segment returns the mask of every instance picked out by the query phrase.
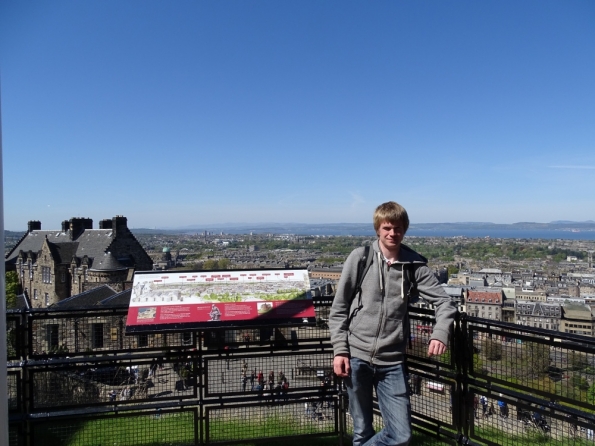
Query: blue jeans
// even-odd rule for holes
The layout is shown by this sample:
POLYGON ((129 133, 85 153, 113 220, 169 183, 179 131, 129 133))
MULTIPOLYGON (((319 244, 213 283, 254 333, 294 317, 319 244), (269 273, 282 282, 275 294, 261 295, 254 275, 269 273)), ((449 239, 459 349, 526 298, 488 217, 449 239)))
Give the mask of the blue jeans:
POLYGON ((349 398, 349 409, 354 422, 353 446, 397 446, 409 444, 411 437, 411 407, 402 364, 387 366, 375 366, 357 358, 350 358, 351 375, 344 379, 349 398), (373 425, 373 388, 375 388, 384 425, 382 430, 376 434, 373 425))

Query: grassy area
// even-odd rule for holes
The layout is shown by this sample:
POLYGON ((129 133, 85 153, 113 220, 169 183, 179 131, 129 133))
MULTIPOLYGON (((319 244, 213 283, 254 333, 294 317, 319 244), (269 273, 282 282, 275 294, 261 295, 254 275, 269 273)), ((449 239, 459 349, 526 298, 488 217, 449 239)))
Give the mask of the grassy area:
MULTIPOLYGON (((161 416, 141 416, 101 418, 88 421, 62 423, 56 422, 39 424, 34 431, 34 443, 49 446, 176 446, 194 445, 193 416, 190 412, 177 414, 165 414, 161 416)), ((256 422, 252 419, 228 419, 214 420, 210 425, 209 438, 210 442, 222 444, 233 441, 242 446, 303 446, 305 442, 310 446, 335 446, 339 444, 339 439, 333 432, 334 423, 303 423, 298 419, 283 420, 273 416, 256 422), (303 435, 329 434, 323 437, 310 437, 305 441, 303 435), (260 439, 241 442, 242 438, 258 438, 260 439)), ((439 445, 443 443, 420 432, 414 432, 413 445, 439 445)), ((345 438, 343 445, 351 446, 351 440, 345 438)))
POLYGON ((278 414, 273 414, 263 417, 248 417, 236 418, 222 417, 219 419, 212 419, 209 423, 209 441, 238 441, 244 438, 253 438, 292 437, 298 435, 318 434, 325 433, 332 434, 334 429, 334 423, 320 423, 309 420, 302 417, 294 417, 282 416, 278 414))
MULTIPOLYGON (((171 446, 194 445, 193 413, 188 412, 156 416, 109 417, 87 421, 62 423, 54 422, 37 425, 34 432, 34 443, 50 446, 171 446)), ((224 444, 231 442, 243 446, 301 446, 306 443, 310 446, 337 446, 340 440, 333 432, 334 423, 305 422, 300 418, 282 419, 277 416, 271 416, 264 418, 249 418, 230 419, 226 417, 210 420, 209 443, 224 444), (326 435, 321 437, 312 436, 305 439, 304 435, 326 435), (258 438, 258 440, 241 441, 245 438, 258 438)), ((593 443, 583 438, 564 438, 557 440, 536 430, 532 430, 515 433, 506 433, 493 427, 476 428, 475 433, 476 437, 501 445, 546 446, 562 446, 571 443, 576 446, 586 446, 593 443)), ((424 446, 443 445, 447 442, 415 430, 411 445, 424 446)), ((350 439, 344 439, 343 446, 351 446, 350 439)))
POLYGON ((475 432, 477 436, 495 443, 503 445, 544 446, 542 445, 552 446, 562 446, 571 444, 574 446, 582 446, 593 445, 593 441, 582 438, 573 438, 567 437, 557 440, 548 435, 536 430, 531 430, 516 434, 506 434, 499 430, 494 428, 486 427, 488 428, 476 428, 475 432))
POLYGON ((120 417, 101 418, 88 421, 60 423, 55 421, 50 424, 42 424, 35 431, 35 444, 42 444, 48 446, 124 446, 191 445, 194 441, 193 417, 190 412, 176 414, 169 414, 162 417, 148 416, 120 417))

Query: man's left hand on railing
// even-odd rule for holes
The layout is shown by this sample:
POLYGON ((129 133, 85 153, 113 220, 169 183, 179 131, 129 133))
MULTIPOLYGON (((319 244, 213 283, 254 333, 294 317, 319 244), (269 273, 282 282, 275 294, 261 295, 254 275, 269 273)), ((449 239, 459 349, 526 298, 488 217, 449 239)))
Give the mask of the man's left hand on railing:
POLYGON ((429 357, 442 355, 446 352, 447 348, 447 346, 439 340, 434 339, 430 341, 428 351, 428 355, 429 357))

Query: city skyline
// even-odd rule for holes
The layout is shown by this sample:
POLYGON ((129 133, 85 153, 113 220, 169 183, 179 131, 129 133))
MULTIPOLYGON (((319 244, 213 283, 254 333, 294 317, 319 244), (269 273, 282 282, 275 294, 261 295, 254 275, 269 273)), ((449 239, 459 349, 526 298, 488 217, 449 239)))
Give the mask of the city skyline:
POLYGON ((56 229, 69 217, 91 217, 95 223, 115 215, 126 215, 131 229, 269 223, 367 223, 378 203, 394 199, 404 205, 415 223, 462 222, 510 223, 594 220, 595 120, 595 4, 585 1, 470 2, 272 2, 76 2, 8 1, 0 3, 0 55, 5 229, 22 232, 29 220, 41 220, 44 229, 56 229))

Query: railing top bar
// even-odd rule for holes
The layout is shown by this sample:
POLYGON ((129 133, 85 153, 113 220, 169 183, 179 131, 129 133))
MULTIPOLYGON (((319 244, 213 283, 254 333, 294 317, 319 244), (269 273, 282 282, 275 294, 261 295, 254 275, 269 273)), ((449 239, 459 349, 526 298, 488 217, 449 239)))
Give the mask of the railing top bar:
POLYGON ((32 309, 23 311, 23 313, 28 314, 32 317, 43 315, 56 315, 61 317, 65 317, 82 314, 83 315, 87 315, 111 313, 120 313, 124 315, 128 314, 128 307, 115 307, 105 308, 94 306, 89 307, 83 307, 75 309, 32 309))
POLYGON ((34 420, 44 420, 42 419, 54 420, 60 417, 70 418, 75 417, 79 419, 85 416, 89 416, 105 414, 111 416, 126 412, 134 412, 133 416, 144 415, 153 415, 157 409, 162 412, 168 409, 173 409, 177 408, 190 411, 194 410, 199 404, 199 400, 193 399, 194 400, 174 401, 162 401, 155 403, 136 403, 132 405, 126 405, 120 404, 105 406, 91 407, 85 408, 85 415, 81 415, 80 408, 69 410, 39 412, 28 414, 26 418, 34 420), (114 405, 117 408, 114 410, 114 405))
POLYGON ((590 347, 595 347, 595 338, 557 331, 506 322, 495 321, 490 319, 483 319, 464 315, 464 318, 468 323, 477 324, 476 326, 470 325, 468 329, 475 331, 479 331, 487 333, 496 333, 491 330, 493 328, 506 329, 506 331, 499 331, 498 333, 518 332, 559 339, 565 339, 570 341, 584 344, 590 347))
POLYGON ((468 323, 476 323, 476 324, 492 326, 502 328, 519 329, 520 325, 514 323, 498 321, 493 319, 486 319, 467 315, 466 313, 461 313, 461 318, 468 323))
MULTIPOLYGON (((120 313, 127 314, 129 307, 127 306, 123 306, 104 308, 96 306, 90 306, 88 307, 82 307, 74 309, 41 308, 35 309, 7 309, 5 314, 9 317, 18 317, 24 315, 36 316, 41 315, 65 315, 65 316, 78 314, 101 313, 120 313)), ((314 299, 314 307, 329 307, 326 302, 318 302, 314 299)))
MULTIPOLYGON (((155 349, 147 351, 128 353, 120 353, 116 355, 102 356, 101 352, 93 353, 89 356, 83 353, 76 356, 64 357, 63 353, 58 356, 44 355, 34 356, 25 361, 12 361, 12 367, 20 367, 24 365, 31 367, 42 367, 62 365, 82 364, 86 365, 95 364, 116 363, 120 365, 127 362, 136 363, 140 361, 148 361, 157 357, 162 358, 167 362, 188 359, 200 359, 204 361, 219 361, 233 358, 237 360, 267 357, 271 349, 270 347, 229 352, 229 350, 206 350, 200 351, 181 346, 155 349)), ((275 356, 297 357, 305 355, 320 355, 328 352, 321 349, 314 350, 307 345, 296 350, 275 348, 275 356)))

